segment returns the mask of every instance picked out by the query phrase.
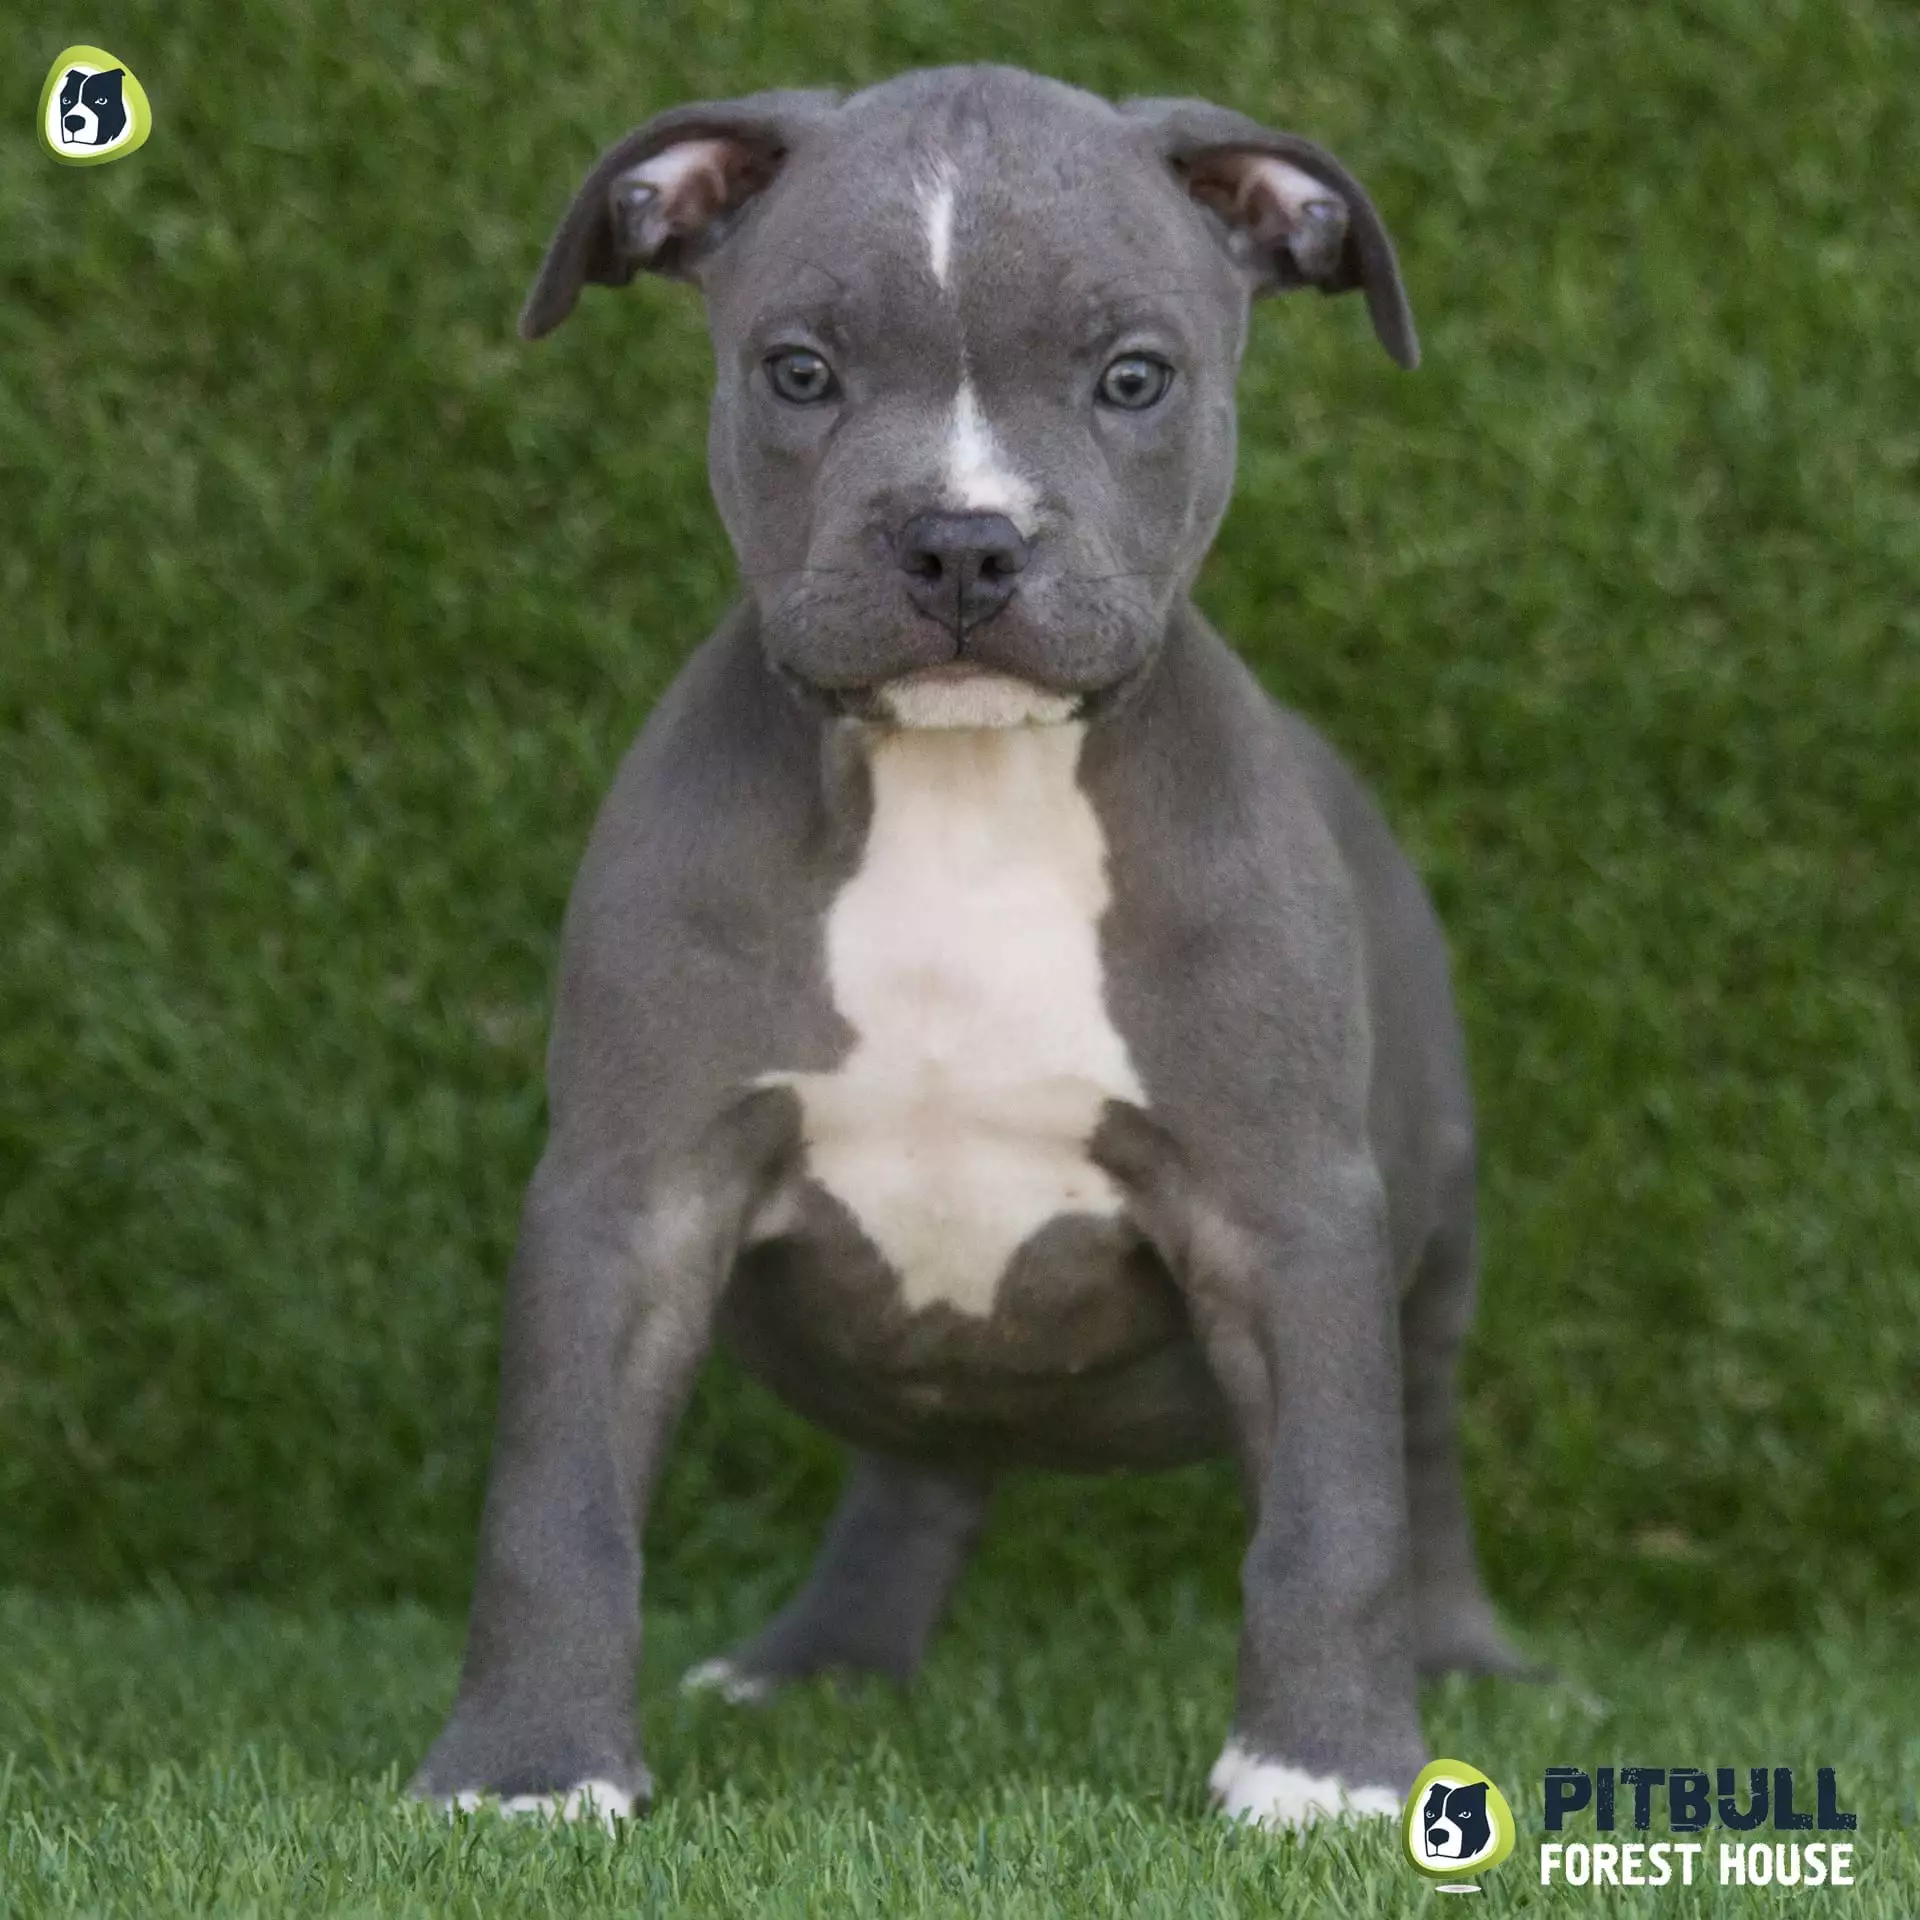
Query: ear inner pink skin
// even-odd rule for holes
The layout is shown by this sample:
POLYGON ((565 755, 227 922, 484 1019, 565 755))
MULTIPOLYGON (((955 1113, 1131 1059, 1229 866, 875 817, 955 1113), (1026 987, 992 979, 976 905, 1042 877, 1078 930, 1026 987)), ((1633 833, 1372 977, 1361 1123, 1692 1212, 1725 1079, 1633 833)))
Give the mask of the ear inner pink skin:
POLYGON ((1188 180, 1195 197, 1212 206, 1262 247, 1284 246, 1305 276, 1314 280, 1331 271, 1339 257, 1348 225, 1345 205, 1326 183, 1274 156, 1254 154, 1222 154, 1195 166, 1188 180))
POLYGON ((745 144, 720 138, 704 138, 678 142, 621 175, 612 186, 616 215, 627 247, 642 260, 653 255, 672 238, 696 233, 764 182, 770 166, 764 156, 745 144))

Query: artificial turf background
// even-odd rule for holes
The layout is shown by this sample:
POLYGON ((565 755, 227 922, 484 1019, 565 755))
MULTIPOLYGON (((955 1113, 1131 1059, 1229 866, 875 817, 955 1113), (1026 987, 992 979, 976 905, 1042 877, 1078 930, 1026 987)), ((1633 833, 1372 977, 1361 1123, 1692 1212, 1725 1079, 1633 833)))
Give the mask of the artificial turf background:
MULTIPOLYGON (((551 223, 600 146, 658 106, 771 84, 867 82, 911 63, 1004 57, 1110 92, 1205 93, 1327 141, 1367 180, 1397 233, 1428 358, 1416 376, 1388 365, 1354 300, 1262 310, 1243 386, 1242 486, 1201 595, 1275 688, 1319 719, 1372 779, 1435 889, 1453 938, 1483 1108, 1487 1269, 1468 1440, 1492 1584, 1523 1622, 1603 1637, 1652 1616, 1686 1623, 1704 1645, 1885 1615, 1920 1576, 1920 1094, 1914 1062, 1920 957, 1920 16, 1902 0, 1480 5, 1036 0, 1013 11, 902 0, 661 0, 650 7, 98 0, 84 15, 28 0, 0 27, 0 1580, 50 1596, 243 1594, 298 1607, 462 1602, 487 1442, 499 1285, 541 1125, 540 1050, 559 909, 599 794, 647 706, 728 599, 730 562, 702 474, 706 341, 687 289, 597 292, 553 341, 522 347, 510 325, 551 223), (85 38, 126 59, 154 100, 153 139, 128 163, 62 170, 34 142, 31 108, 53 54, 85 38)), ((651 1589, 671 1610, 796 1576, 837 1476, 835 1451, 717 1365, 685 1430, 652 1534, 651 1589)), ((1172 1568, 1229 1621, 1240 1534, 1222 1473, 1012 1488, 975 1581, 976 1604, 1040 1607, 1091 1587, 1149 1605, 1172 1568)))
MULTIPOLYGON (((413 1607, 291 1615, 250 1601, 192 1610, 173 1600, 97 1607, 0 1598, 0 1632, 17 1657, 0 1679, 0 1824, 0 1915, 141 1920, 189 1913, 461 1916, 724 1915, 1181 1920, 1428 1920, 1448 1908, 1397 1858, 1390 1824, 1319 1830, 1302 1840, 1236 1832, 1206 1813, 1203 1783, 1229 1706, 1234 1626, 1191 1581, 1177 1580, 1139 1607, 1112 1585, 1084 1588, 1035 1616, 1009 1587, 974 1587, 912 1693, 810 1684, 760 1714, 676 1695, 672 1675, 748 1617, 733 1606, 654 1615, 642 1717, 663 1793, 653 1816, 612 1839, 593 1829, 549 1832, 482 1816, 454 1821, 396 1802, 396 1755, 430 1737, 458 1654, 454 1624, 413 1607)), ((1885 1709, 1920 1692, 1912 1637, 1873 1630, 1708 1644, 1659 1634, 1627 1657, 1597 1658, 1579 1635, 1548 1636, 1574 1683, 1549 1690, 1451 1680, 1429 1692, 1428 1723, 1505 1785, 1521 1829, 1512 1859, 1479 1877, 1484 1911, 1910 1920, 1920 1902, 1913 1726, 1885 1709), (1706 1829, 1698 1884, 1656 1893, 1539 1886, 1541 1770, 1606 1756, 1677 1764, 1733 1759, 1793 1765, 1804 1792, 1815 1764, 1833 1764, 1855 1833, 1797 1838, 1851 1843, 1856 1884, 1848 1891, 1720 1888, 1722 1828, 1706 1829)), ((1595 1840, 1590 1816, 1569 1823, 1564 1839, 1595 1840)), ((1626 1792, 1616 1841, 1633 1840, 1626 1792)), ((1669 1838, 1658 1799, 1649 1840, 1669 1838)))

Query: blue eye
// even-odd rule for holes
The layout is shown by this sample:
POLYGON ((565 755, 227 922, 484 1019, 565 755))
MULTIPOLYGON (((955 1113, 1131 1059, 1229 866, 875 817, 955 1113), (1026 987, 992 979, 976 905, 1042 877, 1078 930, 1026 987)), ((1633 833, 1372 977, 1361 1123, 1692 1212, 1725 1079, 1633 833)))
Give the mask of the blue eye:
POLYGON ((1145 411, 1164 398, 1173 381, 1174 370, 1166 361, 1148 354, 1129 354, 1116 359, 1104 370, 1097 388, 1097 397, 1104 404, 1126 411, 1145 411))
POLYGON ((764 363, 772 390, 782 399, 797 406, 817 404, 836 396, 839 388, 831 368, 822 356, 808 349, 785 348, 768 355, 764 363))

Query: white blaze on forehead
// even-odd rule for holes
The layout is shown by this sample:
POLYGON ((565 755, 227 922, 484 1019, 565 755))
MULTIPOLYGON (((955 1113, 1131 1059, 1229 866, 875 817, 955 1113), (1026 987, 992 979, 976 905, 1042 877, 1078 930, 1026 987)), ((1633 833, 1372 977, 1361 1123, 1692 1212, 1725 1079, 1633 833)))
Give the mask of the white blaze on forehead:
POLYGON ((945 482, 949 505, 956 510, 1003 514, 1013 521, 1024 536, 1031 533, 1038 500, 1037 488, 1007 461, 977 401, 970 378, 964 374, 950 411, 947 441, 945 482))
MULTIPOLYGON (((951 407, 946 436, 945 489, 948 507, 964 511, 1001 513, 1014 521, 1024 536, 1032 532, 1037 493, 1031 482, 1008 463, 981 409, 967 370, 963 347, 960 384, 951 407)), ((936 155, 917 172, 916 189, 932 276, 940 288, 951 289, 953 278, 953 241, 958 174, 945 155, 936 155)))
POLYGON ((1030 1237, 1062 1213, 1115 1217, 1121 1195, 1086 1153, 1107 1099, 1145 1100, 1129 1051, 1106 1012, 1099 925, 1110 897, 1104 833, 1076 774, 1083 726, 872 730, 866 740, 874 806, 861 865, 834 901, 825 930, 833 1002, 858 1039, 835 1071, 768 1075, 801 1095, 807 1172, 841 1202, 896 1274, 909 1311, 943 1303, 967 1315, 988 1316, 1011 1258, 1030 1237))
POLYGON ((944 156, 936 159, 918 181, 917 193, 928 247, 930 267, 935 281, 944 288, 949 284, 956 181, 953 169, 944 156))

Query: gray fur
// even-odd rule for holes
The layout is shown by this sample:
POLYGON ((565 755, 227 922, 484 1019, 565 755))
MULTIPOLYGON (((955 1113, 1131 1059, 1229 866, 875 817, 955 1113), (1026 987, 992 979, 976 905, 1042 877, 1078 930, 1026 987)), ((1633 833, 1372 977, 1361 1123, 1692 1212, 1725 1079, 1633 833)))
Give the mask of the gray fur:
POLYGON ((561 1792, 592 1779, 647 1796, 633 1724, 643 1514, 675 1419, 710 1339, 861 1454, 813 1575, 790 1607, 731 1656, 729 1673, 767 1686, 832 1665, 909 1676, 964 1564, 1001 1469, 1155 1467, 1226 1451, 1238 1459, 1252 1522, 1235 1746, 1266 1761, 1403 1793, 1422 1762, 1416 1667, 1513 1668, 1476 1574, 1454 1438, 1453 1373, 1474 1290, 1473 1137, 1467 1079, 1440 932, 1420 884, 1355 779, 1306 723, 1274 705, 1186 597, 1230 495, 1235 453, 1233 390, 1252 296, 1300 285, 1363 290, 1382 343, 1408 365, 1418 351, 1387 232, 1357 182, 1320 149, 1195 102, 1108 103, 1007 68, 919 72, 844 101, 808 92, 679 109, 628 136, 595 167, 552 243, 521 324, 531 338, 563 320, 583 285, 662 271, 702 288, 716 346, 711 475, 747 592, 648 719, 597 822, 568 911, 549 1065, 551 1136, 530 1190, 509 1285, 499 1421, 466 1661, 451 1721, 412 1782, 418 1794, 561 1792), (1145 1094, 1107 1101, 1085 1147, 1125 1201, 1117 1213, 1063 1211, 1018 1246, 984 1315, 938 1300, 917 1310, 849 1207, 810 1175, 802 1096, 766 1077, 833 1074, 858 1039, 835 1004, 822 929, 867 849, 875 802, 868 748, 889 682, 958 660, 1074 703, 1078 783, 1103 833, 1111 895, 1098 927, 1105 1005, 1145 1094), (963 379, 1034 498, 1032 553, 1003 609, 951 628, 902 588, 897 529, 936 503, 948 410, 963 379), (1175 387, 1150 415, 1111 417, 1089 402, 1102 359, 1142 340, 1176 364, 1175 387), (831 408, 794 408, 767 390, 766 354, 797 342, 831 358, 845 389, 831 408), (1279 156, 1309 176, 1305 207, 1239 214, 1246 156, 1279 156), (926 180, 957 179, 950 281, 928 266, 926 180))

